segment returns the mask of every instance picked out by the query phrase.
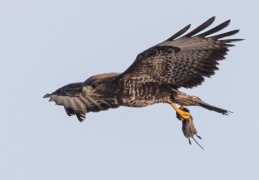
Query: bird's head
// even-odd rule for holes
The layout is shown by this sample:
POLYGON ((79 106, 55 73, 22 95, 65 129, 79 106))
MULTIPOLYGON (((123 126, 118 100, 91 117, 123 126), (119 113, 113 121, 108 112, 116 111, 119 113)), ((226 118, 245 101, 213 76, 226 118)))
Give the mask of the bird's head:
POLYGON ((82 92, 83 96, 90 95, 103 95, 107 93, 110 89, 110 85, 114 77, 118 75, 120 73, 104 73, 106 74, 101 74, 93 76, 92 76, 85 81, 82 86, 82 92))

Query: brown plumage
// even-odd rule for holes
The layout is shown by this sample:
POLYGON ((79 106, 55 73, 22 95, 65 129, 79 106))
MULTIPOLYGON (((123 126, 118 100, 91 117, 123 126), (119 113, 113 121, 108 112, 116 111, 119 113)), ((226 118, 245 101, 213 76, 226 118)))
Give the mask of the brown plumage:
POLYGON ((69 116, 76 115, 79 121, 83 121, 87 112, 97 112, 121 106, 136 107, 142 107, 157 103, 167 103, 171 104, 176 103, 183 106, 200 106, 210 110, 228 115, 229 111, 209 105, 196 96, 190 96, 179 91, 178 88, 191 88, 202 84, 204 77, 211 77, 217 69, 218 61, 225 59, 229 47, 233 46, 233 42, 242 40, 240 39, 221 39, 236 34, 239 30, 231 31, 217 35, 211 35, 229 26, 230 20, 202 33, 199 33, 210 26, 216 18, 212 17, 204 23, 186 35, 182 35, 190 28, 190 24, 165 41, 150 48, 139 54, 134 62, 127 70, 122 73, 109 73, 93 76, 89 78, 84 82, 69 84, 61 88, 50 94, 46 94, 44 98, 49 98, 57 104, 63 106, 69 116))

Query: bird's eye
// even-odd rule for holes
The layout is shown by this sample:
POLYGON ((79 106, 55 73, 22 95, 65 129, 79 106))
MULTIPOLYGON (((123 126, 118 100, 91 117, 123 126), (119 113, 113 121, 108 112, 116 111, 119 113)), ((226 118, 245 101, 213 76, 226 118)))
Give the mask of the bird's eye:
POLYGON ((95 83, 90 86, 93 88, 93 89, 97 87, 98 85, 98 83, 95 83))

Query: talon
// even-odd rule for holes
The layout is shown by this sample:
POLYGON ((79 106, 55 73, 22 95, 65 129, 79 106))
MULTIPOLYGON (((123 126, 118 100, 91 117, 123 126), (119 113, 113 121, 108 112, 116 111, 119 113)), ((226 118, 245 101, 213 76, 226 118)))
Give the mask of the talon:
POLYGON ((181 111, 177 112, 180 116, 181 121, 182 120, 191 118, 190 117, 190 113, 188 112, 182 111, 184 110, 179 110, 181 111))
POLYGON ((177 108, 177 106, 173 103, 171 101, 171 106, 174 108, 177 113, 177 115, 178 113, 180 117, 180 121, 181 119, 182 121, 186 119, 189 119, 190 117, 190 112, 184 111, 184 107, 182 106, 179 107, 181 108, 177 108))

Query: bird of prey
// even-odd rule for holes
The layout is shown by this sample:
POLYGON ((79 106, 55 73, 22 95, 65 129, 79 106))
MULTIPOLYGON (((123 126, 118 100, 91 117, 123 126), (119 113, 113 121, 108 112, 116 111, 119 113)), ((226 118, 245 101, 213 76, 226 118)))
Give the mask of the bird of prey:
POLYGON ((230 24, 230 19, 211 29, 205 31, 214 21, 216 17, 212 17, 202 24, 187 34, 186 31, 191 27, 188 25, 166 40, 138 54, 134 62, 123 73, 106 73, 92 76, 83 82, 69 84, 58 89, 54 92, 50 94, 46 94, 43 98, 50 98, 50 101, 54 101, 58 105, 64 106, 67 116, 76 115, 79 121, 83 121, 87 112, 97 112, 113 108, 117 108, 121 106, 134 107, 143 107, 157 103, 166 103, 172 106, 179 115, 181 120, 190 119, 190 113, 183 110, 184 106, 199 106, 225 115, 230 113, 230 111, 210 105, 202 101, 199 97, 189 95, 180 91, 179 88, 192 88, 202 84, 205 77, 209 78, 218 70, 217 66, 220 60, 224 60, 230 46, 234 46, 232 43, 243 39, 225 39, 239 32, 239 30, 235 30, 215 35, 212 34, 219 32, 230 24), (176 104, 180 105, 179 109, 176 104))

